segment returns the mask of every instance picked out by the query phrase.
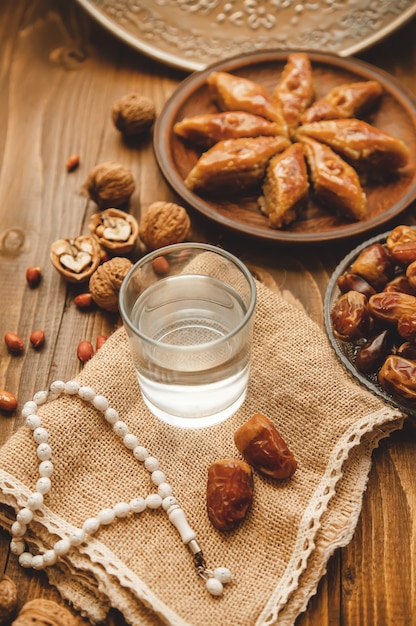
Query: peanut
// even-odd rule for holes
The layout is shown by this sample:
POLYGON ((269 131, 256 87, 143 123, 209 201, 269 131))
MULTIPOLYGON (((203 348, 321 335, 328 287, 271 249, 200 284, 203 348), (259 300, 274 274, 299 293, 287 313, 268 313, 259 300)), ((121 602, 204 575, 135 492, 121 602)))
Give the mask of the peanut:
POLYGON ((42 276, 41 269, 42 268, 35 266, 37 267, 31 267, 27 268, 26 273, 26 279, 28 284, 31 288, 35 288, 36 287, 40 284, 42 276))
POLYGON ((100 349, 107 339, 107 336, 103 335, 99 335, 96 339, 96 349, 97 351, 100 349))
POLYGON ((39 329, 32 332, 30 336, 30 342, 32 345, 34 349, 40 349, 43 345, 45 341, 45 335, 44 331, 39 329))
POLYGON ((90 342, 86 340, 82 340, 78 345, 77 350, 77 354, 78 358, 82 363, 86 363, 88 361, 93 357, 94 353, 94 349, 91 343, 92 342, 90 342))
POLYGON ((0 411, 12 412, 16 410, 18 404, 17 400, 15 396, 9 392, 5 391, 0 391, 0 411))
POLYGON ((78 154, 73 154, 67 159, 66 164, 66 168, 67 172, 71 172, 77 169, 80 163, 80 158, 78 154))
POLYGON ((169 264, 167 260, 164 256, 160 256, 155 258, 152 262, 152 266, 155 273, 159 275, 164 275, 169 273, 170 268, 169 264))
POLYGON ((74 297, 74 302, 78 308, 82 309, 86 309, 91 307, 93 303, 93 301, 92 294, 88 292, 84 293, 80 293, 74 297))
POLYGON ((12 332, 7 332, 4 337, 4 340, 9 351, 13 354, 18 354, 22 352, 24 348, 23 342, 21 338, 16 334, 12 332))

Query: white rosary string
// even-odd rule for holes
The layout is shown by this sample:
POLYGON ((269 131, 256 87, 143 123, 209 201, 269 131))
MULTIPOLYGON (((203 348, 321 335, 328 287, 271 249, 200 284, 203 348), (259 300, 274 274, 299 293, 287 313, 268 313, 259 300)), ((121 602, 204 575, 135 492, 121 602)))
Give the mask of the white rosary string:
POLYGON ((66 382, 56 381, 51 384, 48 390, 37 392, 32 399, 24 404, 22 413, 37 445, 36 453, 39 460, 39 478, 36 483, 36 488, 27 499, 26 505, 17 512, 16 519, 11 528, 12 539, 10 545, 11 552, 18 556, 21 567, 39 570, 55 564, 59 557, 65 556, 71 549, 81 544, 97 532, 100 526, 109 525, 117 519, 125 517, 131 513, 136 514, 142 513, 146 508, 153 509, 163 508, 169 519, 192 554, 197 573, 203 579, 210 594, 214 596, 222 596, 224 584, 232 580, 231 572, 226 567, 218 567, 213 570, 207 569, 202 551, 196 539, 196 532, 189 526, 184 512, 173 495, 171 486, 166 482, 166 476, 160 468, 158 459, 148 453, 145 447, 140 445, 137 437, 129 431, 127 424, 119 419, 119 415, 104 396, 97 394, 90 386, 81 386, 76 380, 66 382), (98 512, 96 516, 86 519, 81 527, 68 537, 58 540, 53 547, 42 554, 33 555, 28 549, 24 538, 35 511, 42 509, 44 498, 50 491, 52 486, 51 478, 54 468, 51 460, 52 450, 49 441, 49 433, 42 425, 37 409, 49 400, 55 399, 64 393, 69 396, 76 396, 89 403, 102 413, 105 420, 122 441, 126 448, 131 451, 136 460, 142 463, 151 475, 151 480, 157 488, 157 493, 152 493, 144 498, 140 497, 133 498, 130 502, 120 502, 109 508, 105 508, 98 512))

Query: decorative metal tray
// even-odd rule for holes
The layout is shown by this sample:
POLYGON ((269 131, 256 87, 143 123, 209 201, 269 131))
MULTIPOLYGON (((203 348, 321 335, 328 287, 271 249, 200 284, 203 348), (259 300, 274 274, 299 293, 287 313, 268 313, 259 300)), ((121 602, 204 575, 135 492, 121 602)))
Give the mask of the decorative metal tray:
POLYGON ((186 70, 202 70, 207 65, 219 60, 240 54, 268 49, 296 49, 325 51, 347 56, 357 53, 388 35, 416 14, 416 3, 412 0, 400 0, 396 2, 381 0, 362 0, 358 2, 333 0, 145 0, 77 0, 93 18, 123 41, 140 51, 167 64, 186 70))

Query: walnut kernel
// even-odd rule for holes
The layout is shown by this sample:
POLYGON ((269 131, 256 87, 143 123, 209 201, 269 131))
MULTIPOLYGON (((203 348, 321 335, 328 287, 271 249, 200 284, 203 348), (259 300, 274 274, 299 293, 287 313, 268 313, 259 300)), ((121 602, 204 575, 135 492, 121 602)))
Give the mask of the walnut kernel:
POLYGON ((158 201, 151 204, 147 209, 146 213, 142 216, 139 227, 139 235, 141 240, 148 250, 153 250, 158 249, 167 245, 184 242, 189 232, 191 224, 189 216, 185 208, 175 203, 163 201, 158 201))
POLYGON ((84 188, 91 199, 100 207, 104 209, 110 207, 119 207, 125 205, 129 200, 135 189, 135 183, 130 170, 125 165, 112 161, 108 161, 94 167, 90 172, 85 183, 84 188))
POLYGON ((96 303, 100 307, 111 312, 118 312, 118 295, 124 278, 132 266, 132 262, 128 259, 124 257, 115 257, 99 266, 90 279, 89 285, 89 289, 93 299, 96 303))
POLYGON ((54 242, 51 247, 50 258, 53 265, 64 277, 68 282, 77 283, 81 283, 87 280, 97 268, 101 260, 101 250, 96 238, 89 236, 80 236, 73 239, 61 239, 54 242))
POLYGON ((151 99, 145 96, 135 93, 131 93, 123 96, 116 101, 113 106, 111 112, 113 122, 116 128, 125 136, 137 137, 146 133, 152 126, 156 117, 155 105, 151 99))
POLYGON ((92 234, 96 236, 100 245, 110 253, 118 255, 128 255, 134 248, 138 238, 139 227, 136 219, 132 216, 119 209, 109 208, 91 216, 89 227, 92 234))

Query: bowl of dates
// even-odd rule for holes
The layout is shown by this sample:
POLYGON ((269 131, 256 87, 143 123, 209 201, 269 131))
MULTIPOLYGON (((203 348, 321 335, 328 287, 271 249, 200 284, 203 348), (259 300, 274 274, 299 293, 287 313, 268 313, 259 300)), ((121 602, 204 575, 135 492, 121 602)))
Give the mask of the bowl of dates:
POLYGON ((324 304, 324 315, 326 331, 336 354, 349 372, 371 391, 408 414, 416 415, 416 227, 401 225, 390 231, 369 239, 350 252, 339 264, 329 281, 324 304))

